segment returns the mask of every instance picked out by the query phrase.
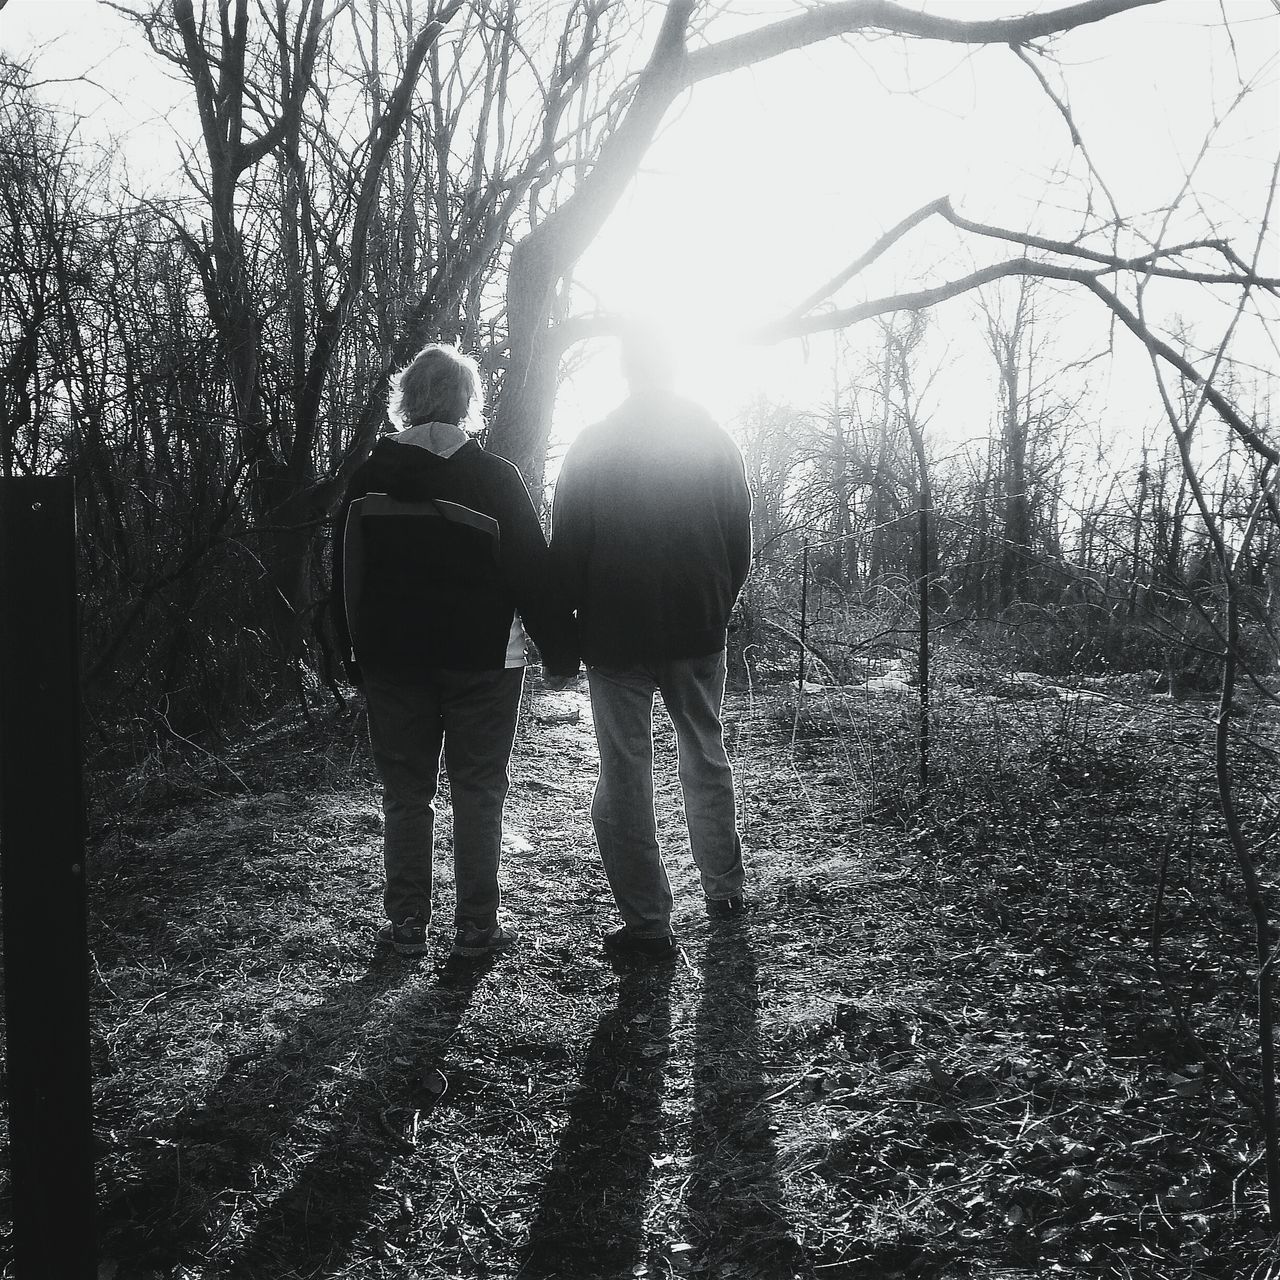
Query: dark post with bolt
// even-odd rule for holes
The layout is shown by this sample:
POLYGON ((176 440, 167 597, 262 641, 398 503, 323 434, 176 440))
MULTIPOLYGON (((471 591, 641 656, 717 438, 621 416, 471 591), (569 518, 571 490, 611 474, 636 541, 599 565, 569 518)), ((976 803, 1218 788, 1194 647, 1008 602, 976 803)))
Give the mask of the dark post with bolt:
POLYGON ((0 478, 0 879, 3 889, 4 981, 15 1272, 19 1280, 91 1280, 96 1275, 83 801, 79 712, 74 490, 70 477, 0 478))

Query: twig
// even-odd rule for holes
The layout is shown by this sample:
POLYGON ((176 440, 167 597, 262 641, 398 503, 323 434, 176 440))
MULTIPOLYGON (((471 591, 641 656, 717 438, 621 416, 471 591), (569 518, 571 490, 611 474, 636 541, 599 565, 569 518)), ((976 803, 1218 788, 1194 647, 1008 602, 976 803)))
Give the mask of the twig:
POLYGON ((505 1244, 510 1244, 511 1240, 492 1219, 481 1201, 470 1194, 462 1180, 457 1167, 458 1158, 456 1154, 449 1167, 460 1195, 465 1204, 475 1209, 491 1232, 505 1244))
POLYGON ((773 1102, 791 1092, 802 1084, 817 1062, 816 1057, 804 1068, 796 1079, 782 1089, 758 1101, 741 1116, 743 1120, 761 1108, 773 1102))

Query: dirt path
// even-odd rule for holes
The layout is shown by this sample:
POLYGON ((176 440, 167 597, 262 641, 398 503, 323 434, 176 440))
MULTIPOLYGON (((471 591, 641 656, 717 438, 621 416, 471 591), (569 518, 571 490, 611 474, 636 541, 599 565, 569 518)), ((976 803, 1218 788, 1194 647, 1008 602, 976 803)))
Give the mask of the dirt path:
MULTIPOLYGON (((794 739, 786 700, 732 701, 733 737, 757 911, 742 928, 714 928, 705 921, 682 830, 672 749, 663 734, 658 791, 661 832, 676 892, 681 961, 666 972, 615 973, 599 956, 598 934, 615 921, 589 833, 594 761, 585 696, 535 693, 525 717, 507 820, 506 912, 525 937, 517 951, 487 966, 446 965, 447 929, 422 962, 382 955, 371 943, 380 905, 377 794, 358 725, 286 726, 261 735, 225 762, 217 784, 123 816, 102 835, 93 894, 97 1107, 105 1280, 231 1277, 704 1277, 1243 1276, 1264 1256, 1254 1138, 1237 1104, 1178 1046, 1139 935, 1149 902, 1148 860, 1131 855, 1146 805, 1167 803, 1131 781, 1111 791, 1035 774, 1036 791, 959 798, 928 827, 909 831, 866 821, 868 788, 850 784, 851 751, 885 755, 902 719, 894 702, 865 707, 857 741, 837 723, 803 725, 794 739)), ((442 868, 436 910, 448 920, 452 888, 442 868)))

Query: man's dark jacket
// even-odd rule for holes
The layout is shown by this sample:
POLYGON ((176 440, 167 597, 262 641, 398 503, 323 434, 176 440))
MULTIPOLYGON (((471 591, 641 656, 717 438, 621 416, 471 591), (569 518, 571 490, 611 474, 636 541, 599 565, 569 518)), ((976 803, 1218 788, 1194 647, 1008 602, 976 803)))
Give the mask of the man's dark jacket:
POLYGON ((568 450, 557 482, 553 509, 552 558, 570 603, 577 611, 582 658, 590 665, 619 666, 707 655, 725 648, 728 618, 749 571, 751 555, 750 497, 741 454, 729 436, 698 405, 667 392, 649 391, 631 397, 605 420, 583 431, 568 450))
POLYGON ((545 540, 521 473, 508 461, 485 451, 472 439, 445 458, 421 446, 383 438, 354 476, 334 529, 332 613, 349 677, 358 680, 362 671, 375 670, 384 677, 409 681, 424 679, 433 669, 491 670, 504 668, 516 609, 539 649, 549 675, 570 675, 578 670, 576 630, 570 609, 556 594, 545 540))

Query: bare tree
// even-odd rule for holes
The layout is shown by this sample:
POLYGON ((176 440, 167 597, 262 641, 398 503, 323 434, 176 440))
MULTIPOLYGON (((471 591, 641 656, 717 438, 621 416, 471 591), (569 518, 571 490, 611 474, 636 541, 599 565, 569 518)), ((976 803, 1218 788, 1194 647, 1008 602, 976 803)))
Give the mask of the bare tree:
POLYGON ((87 195, 92 180, 85 180, 83 155, 77 156, 70 136, 31 92, 29 68, 0 58, 0 259, 6 264, 0 275, 0 475, 39 474, 69 465, 68 442, 76 409, 75 353, 79 339, 77 303, 88 282, 97 239, 87 195))
POLYGON ((314 604, 310 572, 317 530, 336 498, 315 469, 324 396, 354 299, 367 279, 370 233, 388 159, 406 117, 420 69, 462 0, 451 0, 430 15, 406 50, 400 80, 374 105, 358 164, 324 176, 307 163, 302 141, 313 120, 325 117, 316 74, 333 32, 320 0, 309 0, 295 16, 282 0, 257 6, 252 18, 248 0, 239 0, 197 17, 190 0, 174 0, 171 19, 156 9, 139 15, 153 48, 175 66, 190 83, 199 115, 202 145, 188 161, 188 175, 206 203, 207 215, 195 228, 175 218, 173 226, 199 271, 212 320, 221 342, 239 446, 245 460, 281 652, 296 655, 314 604), (266 338, 278 305, 266 281, 282 283, 287 334, 282 344, 266 338), (281 255, 284 273, 262 271, 273 253, 281 255), (263 192, 273 190, 278 217, 263 209, 263 192))
POLYGON ((795 474, 801 463, 796 413, 788 407, 757 400, 746 408, 735 424, 735 434, 742 448, 752 497, 752 540, 754 561, 759 566, 775 561, 782 550, 782 542, 795 528, 792 497, 795 474))

